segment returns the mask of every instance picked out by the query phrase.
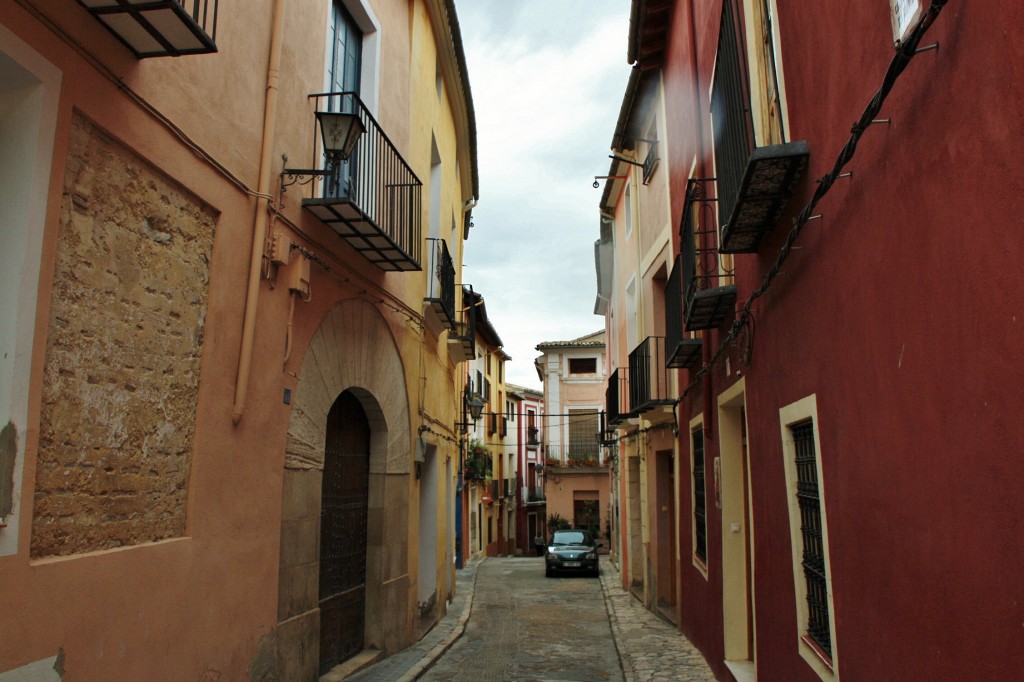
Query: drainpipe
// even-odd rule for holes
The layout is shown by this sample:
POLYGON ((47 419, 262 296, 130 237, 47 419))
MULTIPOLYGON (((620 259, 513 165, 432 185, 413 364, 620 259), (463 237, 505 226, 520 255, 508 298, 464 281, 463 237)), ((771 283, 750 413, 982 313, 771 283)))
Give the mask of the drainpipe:
POLYGON ((262 269, 262 261, 266 238, 268 219, 268 209, 272 164, 271 160, 273 133, 275 127, 278 96, 279 69, 281 60, 284 8, 284 0, 274 0, 270 52, 267 73, 264 121, 261 145, 261 155, 249 274, 246 295, 241 345, 232 413, 232 424, 239 425, 243 415, 252 358, 258 295, 262 269))

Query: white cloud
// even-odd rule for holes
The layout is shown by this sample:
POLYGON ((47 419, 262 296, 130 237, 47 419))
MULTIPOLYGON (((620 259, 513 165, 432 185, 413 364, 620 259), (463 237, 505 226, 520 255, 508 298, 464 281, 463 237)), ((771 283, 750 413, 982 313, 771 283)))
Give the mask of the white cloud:
POLYGON ((602 328, 603 320, 592 313, 596 290, 592 245, 597 236, 599 191, 592 188, 593 177, 607 172, 609 146, 630 69, 625 62, 629 3, 622 0, 528 0, 517 3, 459 0, 458 7, 477 119, 481 202, 474 212, 475 226, 466 248, 464 280, 485 296, 490 319, 513 359, 506 372, 509 382, 536 387, 539 383, 533 364, 537 343, 575 338, 602 328))

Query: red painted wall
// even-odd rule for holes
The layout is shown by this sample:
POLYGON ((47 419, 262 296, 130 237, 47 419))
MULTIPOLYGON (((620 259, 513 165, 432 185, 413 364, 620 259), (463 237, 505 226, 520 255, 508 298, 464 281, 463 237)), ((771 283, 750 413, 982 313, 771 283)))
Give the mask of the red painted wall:
MULTIPOLYGON (((827 508, 838 671, 847 680, 914 679, 1012 679, 1023 667, 1024 582, 1022 574, 1024 431, 1019 418, 1024 370, 1024 254, 1021 164, 1024 8, 1010 2, 972 3, 952 0, 925 40, 942 46, 917 56, 896 84, 881 114, 892 121, 869 128, 848 168, 856 175, 837 184, 817 208, 824 218, 808 224, 781 275, 755 307, 756 333, 752 366, 741 368, 746 378, 754 533, 757 660, 760 674, 773 679, 818 679, 797 653, 794 584, 778 409, 814 393, 817 397, 823 485, 827 508)), ((880 85, 892 53, 887 3, 820 3, 812 13, 800 5, 779 2, 779 23, 791 139, 807 139, 812 161, 790 210, 757 254, 737 257, 737 281, 741 302, 759 284, 783 242, 792 214, 808 200, 818 178, 832 165, 854 122, 880 85)), ((721 676, 722 643, 719 520, 709 502, 708 550, 711 564, 708 581, 681 561, 681 629, 695 641, 721 676)), ((666 101, 674 131, 689 130, 693 108, 688 67, 690 2, 677 2, 665 71, 666 101)), ((720 3, 694 1, 703 112, 716 50, 720 3)), ((673 219, 678 224, 682 188, 693 154, 688 137, 675 132, 668 146, 674 188, 673 219)), ((680 419, 709 410, 705 397, 716 397, 735 377, 737 357, 731 357, 732 378, 719 366, 706 389, 680 407, 680 419)), ((718 454, 713 422, 706 422, 708 463, 718 454)), ((689 481, 680 476, 681 514, 689 509, 689 481)), ((689 523, 679 522, 681 548, 690 548, 689 523)), ((683 429, 680 452, 690 451, 683 429)))

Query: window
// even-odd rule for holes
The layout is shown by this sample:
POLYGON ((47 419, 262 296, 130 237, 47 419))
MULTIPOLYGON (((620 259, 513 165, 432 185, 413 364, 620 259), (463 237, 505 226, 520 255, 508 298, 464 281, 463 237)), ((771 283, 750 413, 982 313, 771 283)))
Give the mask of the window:
POLYGON ((751 44, 751 79, 753 86, 751 94, 755 131, 759 147, 785 142, 785 133, 782 109, 780 82, 780 74, 777 63, 778 58, 775 48, 775 32, 776 14, 774 10, 775 0, 753 0, 750 15, 750 21, 753 25, 751 34, 757 37, 751 44))
POLYGON ((597 362, 596 358, 569 358, 569 374, 595 374, 597 371, 597 362))
POLYGON ((657 119, 655 116, 647 129, 645 142, 647 145, 647 152, 642 167, 643 171, 642 175, 644 185, 649 184, 651 178, 659 162, 657 134, 657 119))
POLYGON ((597 459, 599 445, 596 436, 599 430, 599 411, 592 409, 568 409, 569 445, 568 457, 570 461, 584 461, 597 459))
POLYGON ((800 513, 800 527, 802 538, 803 571, 806 582, 806 598, 808 606, 807 635, 831 657, 831 639, 828 612, 827 586, 817 466, 815 452, 813 419, 790 426, 794 445, 797 480, 797 491, 796 495, 800 513))
POLYGON ((816 403, 816 397, 812 395, 780 410, 780 417, 789 514, 798 646, 801 657, 823 680, 832 680, 837 659, 834 601, 832 597, 826 510, 822 473, 822 463, 816 403))
POLYGON ((693 479, 694 555, 703 565, 707 566, 707 535, 705 467, 703 425, 692 431, 692 467, 693 479))
POLYGON ((339 0, 335 0, 332 10, 331 31, 332 36, 331 49, 331 59, 328 69, 329 88, 331 92, 359 92, 362 56, 362 33, 349 12, 339 0))

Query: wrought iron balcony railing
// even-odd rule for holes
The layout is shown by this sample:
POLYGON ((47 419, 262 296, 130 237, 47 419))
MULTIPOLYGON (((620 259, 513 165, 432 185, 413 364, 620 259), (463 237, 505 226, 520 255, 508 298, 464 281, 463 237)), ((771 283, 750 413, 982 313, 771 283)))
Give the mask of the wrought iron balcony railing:
POLYGON ((686 283, 685 298, 685 329, 689 331, 719 327, 725 319, 733 317, 737 293, 730 261, 721 258, 718 247, 714 212, 709 202, 716 201, 706 196, 705 179, 692 178, 688 181, 682 216, 681 237, 681 251, 683 279, 686 283))
POLYGON ((629 396, 628 369, 621 367, 613 371, 609 377, 606 392, 606 404, 607 426, 613 427, 621 423, 630 417, 628 400, 629 396))
POLYGON ((427 285, 425 300, 427 304, 427 321, 429 326, 436 327, 435 334, 441 329, 453 329, 455 322, 455 272, 454 263, 444 239, 428 238, 427 285))
POLYGON ((218 12, 218 0, 134 0, 127 2, 120 0, 77 0, 84 7, 139 58, 216 53, 216 35, 218 12))
POLYGON ((631 413, 644 414, 662 406, 673 406, 675 401, 670 394, 670 379, 665 356, 665 337, 650 336, 643 341, 629 354, 629 392, 631 413))
POLYGON ((534 485, 530 486, 527 486, 527 502, 543 502, 545 499, 544 489, 543 485, 534 485))
POLYGON ((449 352, 456 362, 464 362, 475 358, 476 316, 475 298, 471 288, 463 287, 463 307, 457 311, 454 325, 447 338, 449 352))
POLYGON ((643 163, 642 170, 642 176, 643 184, 648 184, 659 162, 658 149, 658 144, 656 140, 653 140, 648 143, 648 152, 643 163))
POLYGON ((532 449, 537 447, 540 443, 539 434, 539 428, 535 427, 527 427, 527 447, 532 449))
POLYGON ((682 256, 678 255, 675 260, 673 269, 665 287, 664 299, 666 320, 666 366, 674 368, 688 368, 696 365, 701 361, 702 339, 686 337, 684 330, 684 289, 682 256))
POLYGON ((357 114, 364 130, 347 161, 336 157, 327 159, 327 170, 314 185, 314 197, 303 200, 303 205, 376 266, 387 271, 421 270, 421 196, 422 184, 376 121, 354 92, 315 94, 316 111, 357 114))
POLYGON ((597 432, 595 429, 593 444, 580 444, 575 446, 559 444, 548 444, 545 448, 545 458, 548 465, 559 467, 572 468, 598 467, 604 464, 597 439, 597 432))
POLYGON ((741 253, 756 252, 763 239, 774 227, 808 161, 809 151, 806 142, 800 141, 755 148, 750 100, 744 77, 742 37, 730 2, 725 2, 723 11, 711 104, 715 144, 715 160, 721 228, 721 253, 741 253))

